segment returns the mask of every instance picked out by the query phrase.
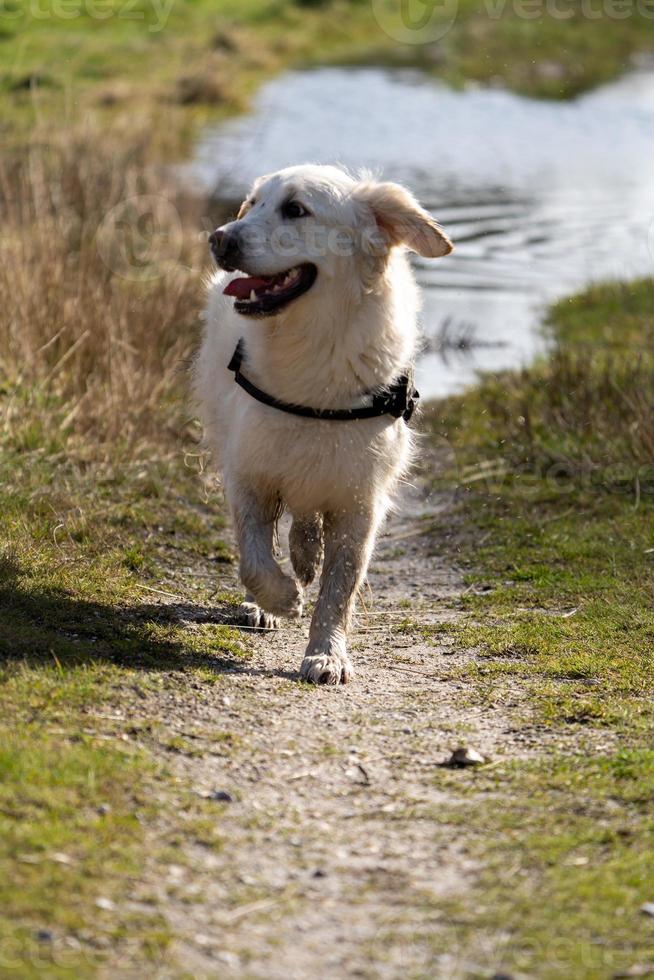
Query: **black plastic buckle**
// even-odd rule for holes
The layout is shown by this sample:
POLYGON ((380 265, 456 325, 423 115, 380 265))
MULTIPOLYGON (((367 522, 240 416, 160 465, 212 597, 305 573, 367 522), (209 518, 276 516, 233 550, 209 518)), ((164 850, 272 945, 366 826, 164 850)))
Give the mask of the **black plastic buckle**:
POLYGON ((407 397, 406 403, 406 407, 402 415, 404 421, 408 424, 417 406, 417 402, 420 397, 419 392, 414 388, 410 396, 407 397))
POLYGON ((405 375, 399 378, 391 387, 388 394, 379 396, 380 404, 384 404, 386 412, 396 419, 403 418, 408 423, 414 412, 419 394, 412 386, 409 377, 405 375))

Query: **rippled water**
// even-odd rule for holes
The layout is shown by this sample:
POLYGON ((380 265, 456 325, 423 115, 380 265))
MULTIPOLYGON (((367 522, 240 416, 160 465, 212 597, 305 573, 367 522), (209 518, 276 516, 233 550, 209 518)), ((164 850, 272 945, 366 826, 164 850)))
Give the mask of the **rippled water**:
POLYGON ((385 177, 405 181, 440 220, 457 245, 454 255, 435 262, 415 260, 425 299, 422 322, 427 345, 418 365, 419 386, 427 397, 459 391, 474 380, 476 371, 518 366, 532 359, 544 346, 541 325, 546 304, 591 282, 654 273, 654 71, 638 72, 569 103, 529 100, 502 90, 477 88, 455 91, 416 72, 332 68, 287 74, 268 84, 260 93, 251 114, 206 131, 200 141, 190 173, 222 197, 240 196, 256 176, 296 162, 339 162, 351 168, 369 167, 385 177))

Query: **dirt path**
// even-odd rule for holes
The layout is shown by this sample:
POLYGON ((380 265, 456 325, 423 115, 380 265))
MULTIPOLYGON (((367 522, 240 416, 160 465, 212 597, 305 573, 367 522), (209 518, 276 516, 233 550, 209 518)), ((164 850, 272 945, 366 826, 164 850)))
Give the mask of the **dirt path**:
MULTIPOLYGON (((504 682, 491 705, 464 671, 476 653, 455 651, 446 638, 435 640, 421 628, 458 616, 463 577, 434 550, 433 538, 423 533, 435 513, 451 505, 446 499, 428 499, 423 489, 413 488, 404 495, 402 512, 392 519, 378 546, 352 644, 357 680, 345 688, 313 688, 296 681, 308 624, 248 636, 254 654, 245 664, 223 671, 217 684, 194 690, 182 683, 177 693, 136 706, 137 712, 162 719, 170 733, 193 738, 194 753, 177 757, 173 766, 201 794, 228 794, 230 800, 214 804, 223 847, 210 851, 201 845, 187 850, 156 885, 165 915, 178 939, 172 954, 183 976, 299 978, 471 976, 469 963, 447 943, 447 903, 464 897, 476 870, 463 837, 441 816, 462 802, 443 785, 441 762, 462 742, 495 759, 531 755, 542 750, 550 736, 532 721, 525 695, 515 683, 504 682)), ((471 770, 460 772, 469 790, 471 770)))

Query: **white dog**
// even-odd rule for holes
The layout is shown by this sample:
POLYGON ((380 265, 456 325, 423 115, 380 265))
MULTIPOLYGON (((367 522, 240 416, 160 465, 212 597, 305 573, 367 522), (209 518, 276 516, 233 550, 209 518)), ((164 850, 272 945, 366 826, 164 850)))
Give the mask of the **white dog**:
POLYGON ((318 684, 346 683, 354 674, 345 646, 356 593, 365 575, 378 528, 388 509, 393 488, 409 462, 411 442, 407 422, 412 404, 411 368, 415 352, 418 291, 405 252, 407 248, 427 257, 445 256, 453 247, 437 223, 400 184, 358 181, 335 167, 306 165, 287 169, 257 181, 235 220, 214 232, 209 241, 221 270, 211 282, 204 337, 195 368, 194 392, 206 439, 222 477, 238 539, 241 578, 248 593, 240 614, 250 626, 273 627, 278 616, 300 617, 304 587, 312 581, 325 551, 320 588, 301 671, 302 677, 318 684), (283 508, 291 513, 290 551, 294 577, 283 572, 273 555, 276 521, 283 508))

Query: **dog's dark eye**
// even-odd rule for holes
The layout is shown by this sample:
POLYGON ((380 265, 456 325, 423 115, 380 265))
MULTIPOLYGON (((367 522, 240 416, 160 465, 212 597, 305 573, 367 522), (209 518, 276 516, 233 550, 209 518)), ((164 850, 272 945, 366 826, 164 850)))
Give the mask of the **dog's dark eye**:
POLYGON ((282 213, 285 218, 290 219, 297 219, 309 215, 310 212, 301 204, 295 201, 290 201, 282 206, 282 213))

